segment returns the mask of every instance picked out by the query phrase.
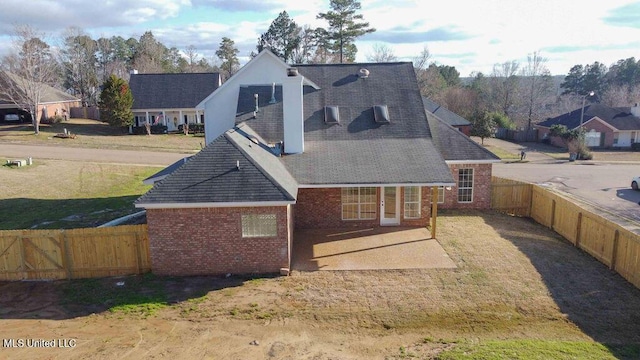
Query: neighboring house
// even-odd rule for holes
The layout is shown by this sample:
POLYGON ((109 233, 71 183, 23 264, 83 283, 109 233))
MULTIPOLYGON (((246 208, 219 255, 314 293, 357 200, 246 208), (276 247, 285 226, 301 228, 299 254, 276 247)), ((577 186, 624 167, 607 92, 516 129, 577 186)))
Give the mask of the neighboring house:
POLYGON ((136 201, 136 207, 146 208, 153 272, 174 275, 275 272, 290 267, 292 246, 296 230, 322 228, 368 228, 382 226, 426 226, 431 219, 432 199, 437 199, 446 208, 490 208, 491 165, 499 159, 431 113, 426 115, 411 63, 334 64, 300 65, 292 68, 268 51, 263 51, 199 104, 206 114, 206 147, 136 201))
POLYGON ((441 119, 448 124, 457 129, 466 135, 470 136, 472 126, 471 122, 470 122, 457 114, 440 105, 424 96, 422 98, 424 105, 425 110, 435 115, 441 119))
MULTIPOLYGON (((584 107, 583 127, 585 131, 585 139, 587 146, 591 147, 608 148, 629 148, 633 143, 640 142, 640 108, 637 103, 634 107, 611 107, 600 104, 591 104, 584 107)), ((569 130, 579 128, 582 108, 575 110, 547 120, 536 125, 540 140, 547 139, 553 144, 559 146, 565 146, 561 139, 550 137, 549 132, 552 125, 565 125, 569 130)))
MULTIPOLYGON (((72 107, 81 107, 81 100, 61 90, 45 84, 43 90, 41 100, 37 107, 37 111, 40 113, 42 122, 46 122, 46 120, 57 115, 68 118, 72 107)), ((5 114, 19 114, 24 116, 24 121, 32 121, 28 112, 28 104, 21 104, 17 105, 4 95, 0 95, 0 119, 3 119, 5 114)), ((20 84, 26 81, 14 74, 7 73, 10 78, 17 84, 17 88, 20 88, 20 84)), ((8 89, 8 86, 2 85, 4 89, 8 89)), ((19 96, 14 98, 20 98, 19 96)))
POLYGON ((167 131, 177 131, 180 124, 191 124, 204 123, 204 112, 195 108, 197 105, 221 85, 221 78, 219 73, 174 73, 152 74, 142 74, 132 71, 129 82, 134 100, 132 108, 134 115, 134 127, 144 126, 145 122, 167 126, 167 131))

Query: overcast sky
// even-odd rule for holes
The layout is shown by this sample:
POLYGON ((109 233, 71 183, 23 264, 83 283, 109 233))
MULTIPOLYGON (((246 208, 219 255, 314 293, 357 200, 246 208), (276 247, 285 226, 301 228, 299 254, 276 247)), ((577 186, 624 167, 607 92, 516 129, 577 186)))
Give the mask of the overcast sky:
MULTIPOLYGON (((625 0, 450 0, 438 1, 416 0, 361 0, 362 15, 377 31, 358 39, 358 62, 365 62, 373 44, 383 44, 391 48, 400 60, 410 60, 427 46, 435 63, 453 66, 465 77, 474 71, 490 73, 494 63, 517 60, 524 64, 528 54, 538 50, 548 61, 547 66, 553 75, 565 75, 574 64, 590 64, 597 60, 608 66, 620 59, 632 57, 640 58, 640 2, 625 0)), ((10 45, 10 35, 15 24, 29 24, 47 34, 49 43, 53 43, 66 27, 75 26, 82 28, 94 38, 118 36, 138 38, 149 29, 166 46, 181 49, 193 44, 203 56, 210 60, 224 35, 234 40, 244 61, 255 47, 260 33, 265 32, 280 11, 286 10, 299 25, 326 26, 315 14, 329 10, 329 0, 48 0, 2 0, 3 10, 0 14, 0 53, 5 53, 10 45)))

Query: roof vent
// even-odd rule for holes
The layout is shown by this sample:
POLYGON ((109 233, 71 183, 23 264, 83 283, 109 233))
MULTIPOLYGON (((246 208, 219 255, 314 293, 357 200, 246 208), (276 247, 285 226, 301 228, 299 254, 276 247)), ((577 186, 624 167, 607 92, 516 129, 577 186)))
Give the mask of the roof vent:
POLYGON ((390 123, 390 119, 387 105, 376 105, 373 107, 374 113, 374 118, 376 123, 390 123))
POLYGON ((287 69, 287 76, 292 77, 298 76, 298 69, 296 67, 292 67, 287 69))
POLYGON ((369 77, 370 71, 369 70, 365 68, 361 68, 360 70, 359 68, 358 74, 359 78, 364 79, 369 77))
POLYGON ((339 118, 339 110, 338 106, 325 106, 324 110, 325 114, 325 118, 324 120, 326 124, 338 124, 340 119, 339 118))

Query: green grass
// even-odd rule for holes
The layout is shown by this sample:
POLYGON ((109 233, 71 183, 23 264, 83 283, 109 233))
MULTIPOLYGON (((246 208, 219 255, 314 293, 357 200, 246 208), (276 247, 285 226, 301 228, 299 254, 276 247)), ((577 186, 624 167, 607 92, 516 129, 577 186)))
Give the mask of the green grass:
POLYGON ((113 313, 120 313, 145 317, 153 315, 159 310, 168 307, 167 296, 163 288, 163 282, 157 280, 151 273, 142 276, 117 279, 88 279, 74 280, 62 287, 63 303, 67 306, 75 305, 86 306, 99 306, 113 313), (125 284, 120 286, 116 283, 121 281, 125 284))
POLYGON ((489 145, 484 145, 485 148, 493 153, 501 159, 504 160, 518 160, 520 159, 520 155, 515 153, 512 153, 508 151, 498 147, 489 145))
POLYGON ((450 350, 446 350, 438 355, 437 359, 441 360, 472 359, 493 360, 516 359, 520 360, 573 359, 596 360, 615 359, 619 358, 626 359, 636 359, 640 354, 638 346, 629 347, 619 346, 610 347, 594 342, 555 341, 533 340, 496 340, 472 344, 459 344, 450 350))
POLYGON ((27 229, 31 228, 48 229, 93 227, 114 219, 139 211, 133 206, 133 202, 151 187, 141 183, 143 179, 158 171, 158 167, 142 167, 119 165, 77 163, 68 161, 51 161, 37 161, 33 166, 21 168, 0 167, 0 180, 5 186, 0 192, 0 230, 27 229))

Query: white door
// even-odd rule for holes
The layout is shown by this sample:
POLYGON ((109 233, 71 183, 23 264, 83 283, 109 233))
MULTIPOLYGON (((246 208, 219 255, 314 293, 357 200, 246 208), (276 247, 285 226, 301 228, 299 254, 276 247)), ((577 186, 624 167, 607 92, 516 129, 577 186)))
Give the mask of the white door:
POLYGON ((400 225, 400 192, 399 187, 381 187, 380 220, 380 225, 400 225))

